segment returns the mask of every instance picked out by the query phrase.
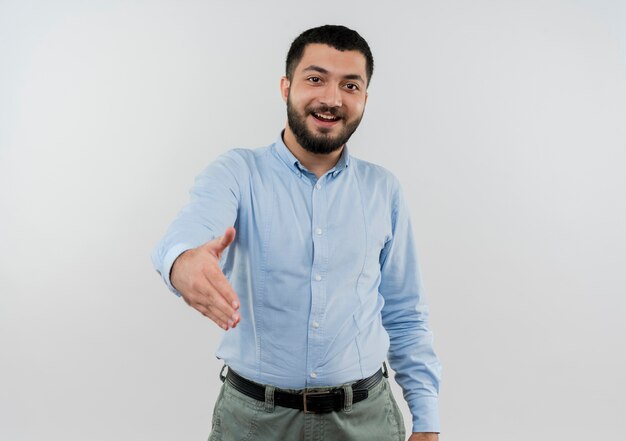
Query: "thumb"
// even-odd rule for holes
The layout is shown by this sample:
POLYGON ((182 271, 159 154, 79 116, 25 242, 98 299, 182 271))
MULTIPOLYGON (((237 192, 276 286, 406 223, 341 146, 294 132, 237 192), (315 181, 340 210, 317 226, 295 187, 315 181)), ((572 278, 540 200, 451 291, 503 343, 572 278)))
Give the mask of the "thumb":
POLYGON ((225 250, 234 240, 236 233, 235 227, 228 227, 225 231, 224 235, 215 239, 209 243, 211 250, 219 254, 225 250))

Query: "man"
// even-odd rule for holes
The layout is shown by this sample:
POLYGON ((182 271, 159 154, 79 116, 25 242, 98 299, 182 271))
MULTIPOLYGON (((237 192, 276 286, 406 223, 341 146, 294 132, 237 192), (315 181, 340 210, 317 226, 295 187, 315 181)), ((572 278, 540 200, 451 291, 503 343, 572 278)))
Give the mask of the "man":
POLYGON ((405 440, 402 417, 389 388, 383 363, 387 356, 413 415, 413 432, 409 440, 437 440, 439 429, 437 402, 440 366, 433 349, 421 287, 409 216, 397 179, 385 169, 350 156, 346 143, 361 121, 367 99, 367 88, 373 72, 373 58, 368 45, 358 33, 343 26, 327 25, 305 31, 291 44, 280 89, 287 106, 288 122, 274 144, 254 150, 236 149, 221 156, 196 179, 190 204, 183 209, 153 253, 153 264, 171 290, 226 331, 216 353, 229 369, 214 410, 211 440, 405 440))

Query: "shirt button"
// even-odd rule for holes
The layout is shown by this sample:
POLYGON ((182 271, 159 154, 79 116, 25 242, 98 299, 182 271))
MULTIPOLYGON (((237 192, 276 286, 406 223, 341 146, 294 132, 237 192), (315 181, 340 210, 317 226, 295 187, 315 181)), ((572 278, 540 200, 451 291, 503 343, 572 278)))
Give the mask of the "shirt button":
POLYGON ((320 185, 319 183, 315 185, 315 188, 319 190, 321 189, 321 183, 320 185))
POLYGON ((314 372, 313 371, 310 375, 311 378, 317 378, 317 374, 314 372))
POLYGON ((312 324, 313 328, 317 329, 320 326, 318 322, 314 321, 312 324))
POLYGON ((322 235, 322 229, 320 228, 316 228, 315 233, 318 235, 322 235))
POLYGON ((316 276, 315 274, 315 279, 316 281, 320 281, 322 280, 322 276, 318 274, 316 276))

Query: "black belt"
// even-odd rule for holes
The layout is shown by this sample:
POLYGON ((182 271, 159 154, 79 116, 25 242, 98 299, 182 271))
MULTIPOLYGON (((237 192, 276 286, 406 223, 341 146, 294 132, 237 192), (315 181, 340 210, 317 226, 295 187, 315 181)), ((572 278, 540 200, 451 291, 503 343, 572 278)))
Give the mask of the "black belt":
MULTIPOLYGON (((340 410, 344 408, 345 394, 343 387, 321 390, 317 389, 305 389, 297 393, 287 392, 280 389, 274 389, 274 404, 278 406, 302 410, 306 413, 326 413, 340 410)), ((247 396, 260 401, 265 401, 265 386, 243 378, 229 368, 225 378, 234 389, 247 396)), ((360 380, 352 384, 353 396, 352 402, 356 403, 364 400, 368 397, 369 391, 381 381, 383 377, 388 376, 385 364, 384 369, 380 369, 370 377, 360 380)))

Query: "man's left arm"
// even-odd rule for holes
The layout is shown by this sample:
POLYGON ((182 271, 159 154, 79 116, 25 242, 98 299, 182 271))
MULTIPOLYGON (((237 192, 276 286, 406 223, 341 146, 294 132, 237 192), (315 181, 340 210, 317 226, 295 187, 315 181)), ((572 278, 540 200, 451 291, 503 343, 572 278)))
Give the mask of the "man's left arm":
POLYGON ((402 389, 413 418, 411 441, 436 440, 440 429, 438 406, 438 397, 441 366, 433 348, 433 337, 428 325, 428 309, 423 294, 415 245, 409 214, 400 188, 396 181, 392 209, 392 237, 385 245, 380 255, 381 279, 379 290, 385 301, 382 313, 383 324, 390 337, 390 346, 388 357, 391 368, 396 372, 395 379, 402 389))

